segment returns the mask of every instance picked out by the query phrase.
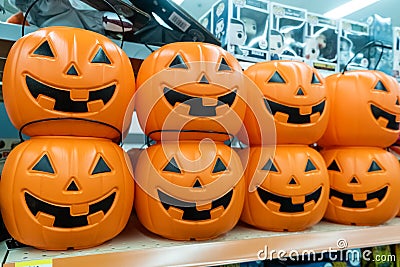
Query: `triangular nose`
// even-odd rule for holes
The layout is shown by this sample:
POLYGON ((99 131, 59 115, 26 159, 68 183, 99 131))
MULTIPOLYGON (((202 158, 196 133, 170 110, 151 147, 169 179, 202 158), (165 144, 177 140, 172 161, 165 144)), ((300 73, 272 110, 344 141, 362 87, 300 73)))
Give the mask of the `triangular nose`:
POLYGON ((292 175, 291 179, 288 184, 291 185, 298 185, 298 183, 294 177, 292 175))
POLYGON ((304 91, 300 88, 299 88, 296 94, 296 95, 300 96, 298 95, 304 96, 304 91))
POLYGON ((209 82, 205 74, 203 74, 199 82, 200 83, 205 84, 209 84, 209 82))
POLYGON ((193 188, 202 188, 202 186, 199 180, 200 179, 197 179, 193 186, 193 188))
POLYGON ((74 180, 75 179, 72 179, 66 190, 67 191, 80 191, 79 187, 78 186, 74 180))
POLYGON ((358 179, 354 176, 353 176, 350 182, 352 184, 359 184, 359 183, 358 179))
POLYGON ((77 76, 79 75, 74 65, 71 65, 71 66, 67 72, 67 75, 72 75, 77 76))

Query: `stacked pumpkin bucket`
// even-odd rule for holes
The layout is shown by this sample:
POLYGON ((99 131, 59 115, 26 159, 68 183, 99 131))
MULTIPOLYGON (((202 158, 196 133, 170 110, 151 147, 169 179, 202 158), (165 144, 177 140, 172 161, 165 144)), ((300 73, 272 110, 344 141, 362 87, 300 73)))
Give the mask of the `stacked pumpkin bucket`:
POLYGON ((135 91, 133 71, 128 57, 117 45, 102 35, 84 30, 61 27, 49 27, 37 31, 21 38, 14 44, 9 53, 3 74, 3 93, 5 105, 10 118, 15 127, 32 138, 23 142, 11 151, 3 169, 0 186, 0 203, 4 222, 11 236, 22 243, 44 249, 61 250, 91 247, 102 243, 120 233, 128 221, 133 204, 134 190, 133 174, 128 156, 118 144, 124 133, 129 127, 133 108, 130 104, 135 91))
POLYGON ((12 236, 22 243, 44 249, 59 250, 96 246, 120 233, 128 221, 133 204, 139 221, 151 232, 174 240, 202 240, 214 238, 231 230, 239 220, 263 230, 284 231, 300 231, 312 226, 324 218, 341 224, 374 225, 384 223, 398 214, 400 202, 396 195, 400 188, 400 168, 397 159, 384 149, 396 141, 399 132, 400 106, 400 89, 395 80, 378 71, 352 71, 323 78, 315 69, 301 62, 277 61, 258 63, 243 72, 237 60, 220 47, 202 43, 175 43, 164 46, 151 54, 141 65, 136 82, 129 59, 121 49, 104 36, 84 30, 60 27, 43 28, 18 40, 9 53, 3 74, 3 94, 7 111, 14 126, 30 137, 11 152, 5 164, 0 184, 0 206, 5 225, 12 236), (134 105, 143 131, 152 140, 136 160, 135 184, 130 160, 119 144, 129 129, 134 105), (248 148, 234 150, 229 144, 237 136, 248 148), (315 149, 315 143, 323 148, 319 151, 315 149))

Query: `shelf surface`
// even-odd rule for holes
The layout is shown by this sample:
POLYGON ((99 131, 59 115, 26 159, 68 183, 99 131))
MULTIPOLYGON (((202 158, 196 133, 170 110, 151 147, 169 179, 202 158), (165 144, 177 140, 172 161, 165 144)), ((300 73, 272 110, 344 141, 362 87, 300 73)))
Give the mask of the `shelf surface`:
POLYGON ((268 248, 268 253, 274 256, 271 252, 281 250, 287 253, 294 250, 300 253, 311 251, 317 253, 331 249, 337 250, 338 239, 347 244, 346 248, 361 248, 379 245, 400 243, 400 218, 395 218, 382 225, 374 227, 340 225, 323 221, 304 232, 274 232, 258 230, 247 225, 240 223, 231 231, 216 239, 205 241, 174 241, 162 238, 150 233, 139 224, 136 217, 132 216, 127 226, 119 236, 99 246, 90 249, 61 251, 48 251, 35 249, 31 247, 25 247, 7 250, 5 242, 0 243, 0 256, 4 256, 4 267, 21 266, 30 266, 23 263, 38 260, 44 260, 52 265, 37 265, 41 267, 46 266, 64 267, 71 266, 95 266, 99 267, 132 266, 208 266, 257 260, 259 251, 268 248))

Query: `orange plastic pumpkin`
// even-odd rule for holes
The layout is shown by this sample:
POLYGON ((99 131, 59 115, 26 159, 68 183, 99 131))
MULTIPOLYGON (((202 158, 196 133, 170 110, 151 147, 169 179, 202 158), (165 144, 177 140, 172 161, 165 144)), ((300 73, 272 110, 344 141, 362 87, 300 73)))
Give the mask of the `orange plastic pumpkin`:
POLYGON ((135 195, 135 206, 137 215, 141 223, 152 232, 170 239, 181 240, 203 240, 213 238, 222 234, 233 228, 239 219, 242 210, 245 192, 245 186, 242 166, 239 158, 235 151, 222 143, 206 143, 200 144, 196 141, 182 141, 179 145, 175 142, 154 145, 141 153, 135 171, 136 184, 135 195))
POLYGON ((400 167, 396 158, 389 152, 379 148, 365 147, 341 147, 343 148, 328 149, 322 150, 321 153, 326 162, 330 178, 330 198, 326 213, 325 218, 331 221, 343 224, 362 225, 376 225, 381 224, 395 217, 400 207, 400 202, 398 197, 398 193, 400 189, 400 167))
POLYGON ((271 158, 270 147, 250 147, 250 160, 245 173, 246 184, 248 188, 242 215, 241 220, 258 228, 275 231, 301 231, 319 222, 323 217, 328 202, 329 192, 329 178, 324 160, 320 154, 315 150, 306 146, 300 145, 280 145, 276 147, 275 155, 271 158))
POLYGON ((128 155, 112 141, 105 139, 69 137, 46 138, 36 137, 22 143, 12 150, 5 164, 0 185, 0 205, 5 225, 12 236, 21 243, 48 250, 64 250, 70 248, 84 248, 98 245, 116 236, 125 226, 129 218, 133 203, 134 191, 134 183, 128 155))
POLYGON ((244 125, 247 131, 251 145, 270 145, 271 127, 260 126, 259 120, 255 117, 269 117, 273 116, 276 128, 276 140, 277 144, 311 144, 317 141, 321 137, 327 126, 329 113, 330 105, 323 77, 313 68, 302 62, 288 61, 271 61, 254 64, 243 72, 244 74, 252 80, 258 87, 262 94, 261 97, 248 95, 248 104, 244 125))
POLYGON ((163 130, 163 134, 168 131, 181 131, 179 139, 201 139, 206 136, 211 136, 215 140, 224 140, 228 139, 227 135, 219 135, 214 132, 228 133, 234 135, 240 130, 245 113, 246 87, 240 64, 233 56, 218 46, 202 43, 183 42, 165 45, 146 58, 140 68, 137 79, 138 90, 135 99, 135 104, 139 122, 146 135, 150 136, 154 140, 170 140, 176 138, 176 135, 168 134, 162 136, 158 131, 163 130), (184 131, 203 131, 203 133, 196 132, 184 133, 184 131))
POLYGON ((135 92, 135 85, 134 76, 129 59, 120 47, 104 36, 91 31, 76 28, 60 27, 49 27, 40 29, 19 39, 10 50, 4 69, 3 80, 3 95, 6 108, 12 122, 17 129, 23 128, 23 133, 29 136, 52 135, 66 135, 102 137, 120 141, 120 132, 126 132, 129 127, 134 106, 129 105, 135 92))
POLYGON ((317 142, 322 146, 371 146, 388 147, 396 141, 400 132, 399 128, 400 116, 400 92, 399 85, 395 79, 380 71, 366 70, 359 70, 355 71, 348 71, 343 74, 330 75, 326 80, 330 98, 332 101, 330 119, 325 133, 322 138, 317 142))

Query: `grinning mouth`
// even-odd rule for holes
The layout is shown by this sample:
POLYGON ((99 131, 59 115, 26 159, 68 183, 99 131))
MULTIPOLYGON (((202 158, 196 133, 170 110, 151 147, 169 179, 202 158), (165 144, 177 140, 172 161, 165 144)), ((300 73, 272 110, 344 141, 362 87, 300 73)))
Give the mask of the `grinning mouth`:
POLYGON ((305 195, 305 199, 303 203, 293 204, 292 197, 286 197, 275 194, 263 189, 259 187, 257 189, 258 194, 263 202, 266 204, 269 202, 274 202, 280 204, 279 211, 280 212, 294 213, 299 212, 305 212, 305 205, 309 206, 307 212, 313 208, 316 204, 321 196, 322 186, 321 186, 313 192, 309 194, 305 195))
POLYGON ((86 215, 79 215, 75 216, 71 215, 73 209, 72 205, 68 206, 68 205, 63 206, 59 205, 50 204, 36 197, 29 193, 25 192, 25 200, 28 207, 32 214, 40 221, 40 217, 52 217, 51 223, 47 222, 45 226, 53 227, 66 228, 72 228, 81 227, 94 224, 104 218, 107 213, 113 205, 115 199, 116 193, 114 192, 104 199, 93 204, 88 205, 88 211, 86 215))
POLYGON ((386 128, 394 130, 399 130, 399 122, 396 122, 396 115, 391 114, 387 112, 372 104, 371 105, 371 111, 376 120, 377 120, 381 117, 385 118, 388 122, 386 126, 386 128))
POLYGON ((165 210, 169 211, 172 207, 181 211, 181 218, 175 218, 177 219, 193 221, 207 220, 214 219, 220 216, 214 216, 215 214, 222 215, 222 213, 229 205, 231 201, 233 193, 233 190, 231 190, 223 196, 213 201, 212 202, 209 209, 198 210, 195 202, 188 202, 179 200, 158 190, 158 195, 161 202, 165 210))
POLYGON ((96 90, 88 90, 88 99, 75 101, 71 99, 71 91, 57 88, 46 85, 34 79, 27 75, 26 78, 26 83, 29 90, 32 96, 37 100, 42 95, 54 99, 54 105, 53 109, 57 111, 64 112, 74 112, 78 113, 89 112, 89 106, 96 106, 90 103, 96 103, 100 100, 102 104, 100 109, 106 105, 110 100, 114 94, 117 85, 112 85, 102 89, 96 90))
POLYGON ((231 107, 236 98, 236 90, 224 95, 218 97, 216 105, 212 106, 203 106, 203 98, 190 96, 176 91, 170 88, 164 87, 164 93, 165 97, 169 104, 173 107, 178 103, 182 103, 190 106, 189 115, 196 116, 216 116, 216 108, 225 104, 231 107))
POLYGON ((316 122, 321 116, 324 110, 326 101, 324 100, 320 103, 316 105, 312 106, 312 109, 310 114, 303 114, 305 115, 300 114, 300 108, 291 107, 274 102, 265 98, 264 97, 264 102, 267 108, 274 117, 277 112, 285 114, 289 115, 288 116, 286 123, 301 124, 316 122), (313 115, 316 114, 318 115, 313 115))
POLYGON ((354 200, 354 198, 353 194, 348 194, 335 190, 331 188, 330 191, 330 199, 333 197, 342 200, 342 202, 341 206, 348 208, 369 208, 377 206, 379 203, 386 195, 388 188, 388 186, 383 187, 383 188, 373 192, 365 194, 365 199, 363 200, 354 200), (377 199, 378 201, 375 200, 377 199))

